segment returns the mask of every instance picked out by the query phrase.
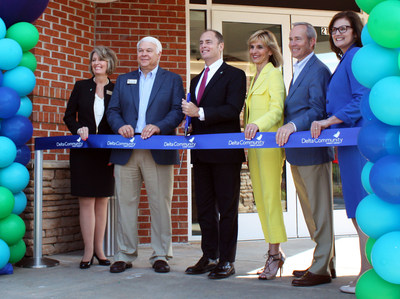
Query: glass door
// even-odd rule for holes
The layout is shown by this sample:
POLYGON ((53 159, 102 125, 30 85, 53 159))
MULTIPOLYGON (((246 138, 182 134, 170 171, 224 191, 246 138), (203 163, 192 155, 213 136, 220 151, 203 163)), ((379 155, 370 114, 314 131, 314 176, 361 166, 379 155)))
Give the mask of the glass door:
MULTIPOLYGON (((249 62, 247 40, 251 34, 260 29, 267 29, 274 33, 283 51, 284 61, 291 61, 288 45, 288 38, 290 27, 290 16, 283 14, 272 14, 256 12, 244 12, 217 10, 212 10, 212 28, 218 30, 223 34, 225 46, 223 56, 225 62, 241 69, 245 72, 249 83, 254 70, 249 62)), ((247 164, 243 164, 242 173, 241 193, 239 207, 239 240, 264 239, 253 195, 251 181, 247 164)), ((284 212, 284 219, 288 237, 296 237, 297 233, 296 226, 296 200, 293 182, 289 168, 285 165, 283 170, 282 187, 282 205, 284 212)), ((286 86, 290 83, 292 74, 291 70, 292 68, 291 63, 284 65, 282 70, 286 86)))
MULTIPOLYGON (((317 31, 317 42, 315 50, 316 56, 330 68, 331 72, 335 72, 334 71, 339 62, 335 54, 330 50, 328 26, 332 16, 319 17, 321 16, 292 15, 291 19, 292 23, 305 21, 311 23, 317 31)), ((347 218, 344 203, 341 186, 339 166, 336 159, 333 162, 333 178, 334 206, 334 225, 335 235, 357 234, 351 221, 347 218)), ((297 208, 298 230, 298 237, 305 237, 309 236, 307 228, 299 202, 296 201, 297 208)))

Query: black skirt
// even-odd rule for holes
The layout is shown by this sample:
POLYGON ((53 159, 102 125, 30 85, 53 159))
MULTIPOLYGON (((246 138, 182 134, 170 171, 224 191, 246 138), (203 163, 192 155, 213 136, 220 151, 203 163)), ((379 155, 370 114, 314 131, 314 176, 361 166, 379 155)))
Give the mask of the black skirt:
POLYGON ((71 193, 73 196, 86 197, 109 197, 114 195, 114 184, 113 165, 108 165, 111 151, 108 149, 70 149, 70 156, 71 186, 71 193))

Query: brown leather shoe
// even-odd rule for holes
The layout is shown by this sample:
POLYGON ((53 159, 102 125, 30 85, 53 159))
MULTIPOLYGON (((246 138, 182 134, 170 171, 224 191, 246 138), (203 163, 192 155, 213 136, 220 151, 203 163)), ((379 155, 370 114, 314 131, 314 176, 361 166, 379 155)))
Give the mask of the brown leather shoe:
POLYGON ((329 283, 333 280, 332 279, 330 275, 322 275, 314 274, 311 272, 307 271, 301 278, 297 278, 292 281, 292 285, 295 286, 303 286, 301 287, 313 286, 321 284, 329 283))
POLYGON ((202 274, 210 271, 214 269, 217 265, 216 263, 212 261, 209 258, 202 256, 199 261, 193 266, 188 267, 185 272, 187 274, 202 274))
POLYGON ((170 272, 170 267, 166 261, 162 260, 156 260, 153 265, 153 268, 155 272, 160 273, 166 273, 170 272))
POLYGON ((131 263, 127 263, 123 261, 115 261, 110 267, 110 272, 113 273, 119 273, 123 272, 127 269, 132 268, 132 264, 131 263))
MULTIPOLYGON (((304 270, 295 270, 292 272, 293 276, 297 277, 298 278, 302 277, 308 270, 308 269, 304 270)), ((334 269, 329 270, 331 271, 331 278, 334 279, 338 276, 336 276, 336 270, 334 269)))

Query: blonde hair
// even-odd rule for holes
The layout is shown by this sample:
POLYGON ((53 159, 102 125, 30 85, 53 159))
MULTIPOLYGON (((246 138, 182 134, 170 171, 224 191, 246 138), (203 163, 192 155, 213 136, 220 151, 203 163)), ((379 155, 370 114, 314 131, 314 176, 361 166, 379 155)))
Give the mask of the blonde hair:
POLYGON ((91 65, 94 53, 95 53, 99 56, 100 60, 108 61, 107 62, 107 69, 106 71, 107 75, 110 75, 115 71, 117 63, 118 62, 117 57, 114 51, 107 47, 103 46, 95 46, 91 53, 89 57, 90 61, 89 68, 90 73, 94 76, 93 70, 91 65))
POLYGON ((278 67, 282 65, 283 63, 283 58, 281 52, 281 50, 278 44, 275 36, 271 31, 267 30, 258 30, 250 36, 247 42, 247 43, 250 48, 250 44, 257 41, 261 41, 264 45, 270 49, 272 53, 270 60, 274 67, 278 67))

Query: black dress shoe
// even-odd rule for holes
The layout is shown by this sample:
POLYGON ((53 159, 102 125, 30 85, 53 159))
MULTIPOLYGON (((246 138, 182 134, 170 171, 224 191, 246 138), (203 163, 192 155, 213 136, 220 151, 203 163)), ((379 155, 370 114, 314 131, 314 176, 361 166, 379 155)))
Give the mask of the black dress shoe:
POLYGON ((333 280, 332 279, 330 275, 322 275, 314 274, 308 271, 300 278, 295 279, 292 281, 292 285, 295 286, 305 287, 318 285, 321 284, 329 283, 333 280))
POLYGON ((210 271, 214 269, 217 265, 217 264, 208 258, 203 256, 204 257, 201 257, 199 261, 193 266, 188 267, 185 272, 187 274, 202 274, 210 271))
POLYGON ((131 263, 127 263, 123 261, 118 261, 116 262, 115 262, 111 265, 110 270, 111 273, 119 273, 123 272, 127 269, 132 268, 132 264, 131 263))
POLYGON ((233 263, 227 262, 219 262, 215 268, 209 273, 208 277, 211 279, 220 279, 227 278, 232 275, 235 274, 235 269, 233 263))
POLYGON ((170 267, 166 261, 162 260, 156 260, 153 265, 153 268, 155 272, 160 273, 166 273, 170 272, 170 267))
POLYGON ((101 259, 95 254, 94 256, 97 260, 99 265, 104 266, 110 266, 111 264, 110 260, 106 259, 101 259))
MULTIPOLYGON (((298 278, 302 277, 308 270, 308 269, 304 270, 294 270, 292 274, 294 274, 292 275, 298 278)), ((331 278, 334 279, 338 276, 336 276, 336 270, 334 269, 329 270, 331 271, 331 278)))
POLYGON ((92 256, 91 260, 86 262, 82 261, 81 261, 79 266, 81 270, 82 269, 86 269, 90 268, 90 267, 93 263, 93 258, 92 256))

